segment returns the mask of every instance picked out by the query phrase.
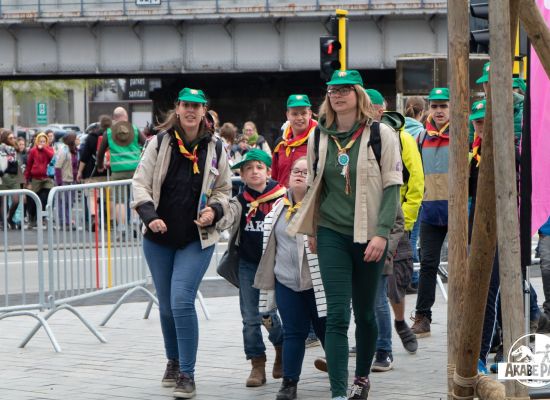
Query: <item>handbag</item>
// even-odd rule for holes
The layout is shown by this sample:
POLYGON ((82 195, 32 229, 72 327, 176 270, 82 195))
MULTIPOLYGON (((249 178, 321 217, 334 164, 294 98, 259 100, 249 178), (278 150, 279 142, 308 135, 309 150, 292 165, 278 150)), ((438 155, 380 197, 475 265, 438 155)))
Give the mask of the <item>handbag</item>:
POLYGON ((227 249, 222 256, 219 263, 217 267, 217 273, 226 280, 230 283, 237 288, 239 288, 239 258, 238 249, 236 245, 237 233, 231 239, 228 245, 227 249))

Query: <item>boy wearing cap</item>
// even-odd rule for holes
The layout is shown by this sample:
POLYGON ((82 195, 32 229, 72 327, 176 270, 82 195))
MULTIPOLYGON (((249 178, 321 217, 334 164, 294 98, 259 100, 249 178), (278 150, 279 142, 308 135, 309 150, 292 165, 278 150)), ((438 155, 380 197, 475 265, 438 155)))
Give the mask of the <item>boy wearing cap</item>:
POLYGON ((264 151, 253 147, 246 153, 241 161, 232 166, 233 169, 239 169, 241 178, 245 184, 244 190, 231 200, 230 205, 235 218, 233 224, 230 242, 237 238, 235 242, 238 248, 239 260, 239 288, 240 310, 242 315, 244 348, 247 360, 251 360, 252 370, 246 382, 246 387, 257 387, 266 384, 265 364, 266 360, 266 348, 262 338, 261 326, 263 323, 269 333, 269 339, 275 348, 276 354, 272 374, 275 379, 282 378, 282 353, 283 333, 280 320, 275 309, 263 315, 259 313, 259 290, 253 287, 255 277, 262 254, 263 242, 263 224, 265 216, 269 213, 276 200, 284 196, 286 192, 286 188, 270 178, 271 157, 264 151))
POLYGON ((430 113, 426 122, 426 131, 417 137, 421 154, 425 178, 425 190, 420 219, 421 223, 420 232, 421 264, 416 311, 412 330, 418 338, 430 336, 430 325, 432 318, 431 309, 435 301, 435 295, 437 271, 439 266, 441 249, 447 233, 448 215, 448 172, 449 150, 449 88, 433 88, 428 96, 430 113))
POLYGON ((306 155, 307 151, 307 142, 311 134, 317 126, 317 122, 312 119, 311 103, 307 95, 301 94, 291 94, 287 101, 287 121, 282 128, 282 135, 275 147, 273 153, 272 174, 272 178, 288 188, 291 167, 296 160, 306 155))

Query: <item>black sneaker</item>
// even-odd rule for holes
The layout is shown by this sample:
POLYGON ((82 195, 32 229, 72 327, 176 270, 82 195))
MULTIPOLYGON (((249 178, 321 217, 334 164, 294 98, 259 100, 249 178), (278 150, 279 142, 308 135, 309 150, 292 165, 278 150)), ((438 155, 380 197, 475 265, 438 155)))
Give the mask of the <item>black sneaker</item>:
POLYGON ((186 373, 180 373, 176 382, 176 386, 172 395, 177 398, 182 398, 187 399, 195 397, 196 393, 196 389, 195 382, 193 377, 186 373))
POLYGON ((397 332, 401 340, 404 347, 409 354, 415 354, 418 347, 418 343, 415 335, 405 321, 394 321, 394 325, 397 332))
POLYGON ((292 400, 296 399, 297 395, 297 382, 293 380, 287 378, 283 378, 283 381, 281 387, 277 393, 276 400, 292 400))
POLYGON ((165 372, 161 382, 163 387, 172 387, 176 386, 176 381, 180 373, 179 368, 179 360, 168 360, 165 372))
POLYGON ((356 377, 350 391, 350 394, 348 398, 350 400, 364 399, 368 399, 368 395, 370 388, 370 382, 368 377, 356 377))
POLYGON ((391 370, 393 367, 392 362, 393 364, 393 357, 391 352, 384 351, 379 349, 376 353, 375 360, 371 367, 371 371, 376 372, 385 372, 391 370))

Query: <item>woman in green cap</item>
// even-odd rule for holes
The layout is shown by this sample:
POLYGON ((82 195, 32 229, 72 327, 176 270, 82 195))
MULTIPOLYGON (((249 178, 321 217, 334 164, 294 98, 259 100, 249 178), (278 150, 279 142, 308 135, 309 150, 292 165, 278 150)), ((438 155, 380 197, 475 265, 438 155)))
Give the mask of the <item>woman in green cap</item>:
POLYGON ((201 90, 185 88, 180 91, 174 110, 170 111, 166 121, 157 128, 160 132, 151 139, 143 154, 133 179, 133 198, 132 207, 136 209, 144 223, 143 249, 155 286, 159 303, 161 325, 168 362, 162 382, 162 386, 175 386, 173 395, 178 398, 191 398, 195 396, 194 372, 198 343, 198 322, 194 303, 199 285, 207 269, 219 236, 217 228, 232 216, 228 205, 231 188, 230 168, 221 140, 214 136, 213 121, 208 118, 205 95, 201 90))
POLYGON ((308 150, 308 191, 300 209, 289 225, 288 234, 304 233, 310 236, 309 248, 318 253, 321 274, 327 301, 327 315, 325 344, 332 399, 346 400, 348 354, 349 350, 347 333, 350 320, 349 302, 352 301, 356 325, 356 344, 357 352, 355 374, 350 399, 367 399, 370 386, 369 375, 378 333, 374 310, 377 289, 384 263, 388 237, 396 217, 400 186, 402 182, 402 168, 397 134, 388 126, 374 122, 376 113, 363 88, 363 81, 358 71, 335 71, 329 83, 326 96, 319 113, 320 136, 309 139, 308 150), (381 142, 381 152, 379 162, 369 143, 372 130, 378 131, 381 142))

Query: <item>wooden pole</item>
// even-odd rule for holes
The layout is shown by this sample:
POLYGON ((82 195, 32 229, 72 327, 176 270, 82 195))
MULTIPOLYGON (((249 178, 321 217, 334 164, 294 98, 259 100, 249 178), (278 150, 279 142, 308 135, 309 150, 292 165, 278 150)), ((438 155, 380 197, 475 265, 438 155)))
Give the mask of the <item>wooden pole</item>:
MULTIPOLYGON (((510 9, 508 0, 494 0, 489 3, 490 42, 491 46, 491 61, 490 78, 494 143, 493 141, 494 152, 498 157, 495 167, 495 184, 498 240, 499 245, 499 259, 504 346, 504 354, 508 354, 513 342, 523 334, 523 323, 524 317, 522 291, 522 280, 520 260, 519 231, 517 199, 512 97, 512 72, 510 40, 510 9)), ((526 397, 528 389, 515 381, 506 381, 506 398, 526 397)))
POLYGON ((464 289, 464 310, 470 310, 462 315, 463 322, 459 326, 458 344, 460 351, 456 365, 456 374, 463 379, 454 382, 454 393, 462 397, 473 395, 474 389, 466 385, 462 386, 459 382, 470 379, 476 382, 477 372, 477 362, 479 357, 488 290, 491 278, 492 268, 496 247, 496 223, 494 166, 491 102, 488 92, 484 128, 481 149, 481 158, 479 174, 477 185, 477 196, 475 207, 474 223, 468 260, 467 279, 468 284, 464 289))
POLYGON ((519 6, 519 17, 534 49, 539 57, 541 63, 545 70, 549 78, 550 76, 550 31, 535 2, 531 0, 521 0, 519 6))
POLYGON ((512 64, 515 60, 515 48, 516 44, 517 32, 519 24, 519 0, 509 0, 510 12, 510 32, 511 50, 512 64))
POLYGON ((457 355, 463 351, 458 344, 458 334, 459 326, 464 323, 462 310, 463 292, 465 284, 466 274, 465 270, 467 257, 468 212, 467 208, 468 196, 468 166, 466 161, 468 157, 468 121, 467 116, 469 112, 469 5, 467 0, 453 0, 448 2, 448 14, 449 49, 448 64, 450 80, 450 143, 449 166, 449 202, 448 206, 449 214, 449 261, 447 331, 448 357, 448 383, 449 393, 452 393, 453 377, 457 355))

